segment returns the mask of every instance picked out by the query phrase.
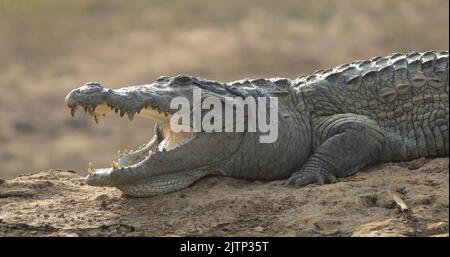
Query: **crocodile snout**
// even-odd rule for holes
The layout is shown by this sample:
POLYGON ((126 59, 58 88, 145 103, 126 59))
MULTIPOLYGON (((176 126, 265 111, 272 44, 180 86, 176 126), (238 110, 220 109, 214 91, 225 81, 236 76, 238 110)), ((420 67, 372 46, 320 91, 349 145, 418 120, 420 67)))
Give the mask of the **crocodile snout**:
POLYGON ((90 105, 94 105, 98 104, 102 102, 108 90, 103 87, 100 83, 96 82, 89 82, 82 86, 69 92, 65 99, 66 106, 72 107, 78 105, 84 105, 82 106, 90 105))

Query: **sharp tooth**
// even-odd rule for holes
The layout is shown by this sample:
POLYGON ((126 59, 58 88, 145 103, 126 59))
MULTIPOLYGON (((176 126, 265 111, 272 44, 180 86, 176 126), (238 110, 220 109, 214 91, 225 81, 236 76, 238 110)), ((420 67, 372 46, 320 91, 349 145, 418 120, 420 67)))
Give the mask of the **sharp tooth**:
POLYGON ((70 113, 73 118, 77 110, 77 106, 73 106, 69 109, 71 109, 70 112, 70 113))
POLYGON ((119 110, 117 109, 119 108, 114 108, 115 113, 117 114, 119 110))
POLYGON ((89 162, 88 167, 88 173, 90 176, 93 172, 94 168, 92 162, 89 162))
POLYGON ((134 114, 132 113, 128 113, 129 120, 132 121, 134 117, 134 114))
POLYGON ((139 115, 141 111, 141 110, 140 108, 137 112, 139 115))
POLYGON ((123 110, 120 110, 120 116, 123 117, 125 113, 123 110))
POLYGON ((115 161, 112 162, 112 167, 113 171, 118 169, 119 168, 117 162, 115 161))

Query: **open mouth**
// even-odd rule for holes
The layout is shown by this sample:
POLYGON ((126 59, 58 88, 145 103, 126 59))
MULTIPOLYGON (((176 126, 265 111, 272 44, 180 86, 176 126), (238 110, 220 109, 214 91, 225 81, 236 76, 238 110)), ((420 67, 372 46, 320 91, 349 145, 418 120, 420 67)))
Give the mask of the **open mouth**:
MULTIPOLYGON (((132 166, 138 164, 158 152, 169 152, 189 142, 194 136, 194 132, 173 132, 170 127, 170 120, 174 112, 163 111, 156 106, 145 106, 136 112, 132 113, 106 103, 101 103, 96 106, 85 106, 81 103, 72 104, 68 103, 71 115, 74 116, 77 110, 81 109, 95 120, 97 124, 99 123, 101 118, 106 116, 109 112, 114 112, 122 117, 127 116, 131 122, 136 115, 154 120, 156 123, 154 136, 148 143, 144 144, 137 149, 131 150, 126 149, 118 151, 118 156, 112 160, 110 170, 113 171, 132 166)), ((92 175, 95 169, 91 161, 88 168, 88 174, 92 175)))
MULTIPOLYGON (((185 188, 201 178, 206 176, 223 174, 221 163, 233 153, 242 137, 218 133, 191 132, 193 127, 186 128, 180 127, 182 131, 171 129, 172 120, 180 121, 175 115, 179 115, 178 110, 169 108, 172 99, 189 92, 190 88, 183 87, 184 91, 174 93, 172 87, 166 85, 166 80, 149 85, 133 86, 116 89, 104 88, 100 83, 90 82, 79 88, 73 90, 66 96, 65 101, 70 110, 71 115, 74 116, 78 109, 82 109, 98 123, 106 115, 113 112, 121 116, 133 120, 135 116, 139 116, 152 119, 156 122, 155 133, 151 140, 136 149, 118 151, 118 156, 112 159, 110 168, 94 168, 93 164, 89 162, 88 174, 85 178, 86 184, 94 186, 115 186, 127 195, 140 197, 149 196, 176 191, 185 188)), ((181 114, 181 122, 184 119, 183 114, 181 114)), ((188 111, 193 111, 192 106, 188 111)))

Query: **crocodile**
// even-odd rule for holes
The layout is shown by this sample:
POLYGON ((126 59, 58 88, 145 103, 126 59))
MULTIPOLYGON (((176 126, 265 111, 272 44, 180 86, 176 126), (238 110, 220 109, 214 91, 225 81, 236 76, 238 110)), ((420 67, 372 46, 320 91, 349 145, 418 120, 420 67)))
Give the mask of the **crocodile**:
POLYGON ((85 183, 94 186, 114 186, 129 196, 144 197, 167 193, 188 187, 202 178, 212 175, 229 176, 240 179, 265 181, 287 179, 285 184, 302 186, 313 183, 321 184, 334 183, 340 178, 352 175, 369 165, 382 162, 396 162, 426 157, 449 156, 448 49, 423 52, 396 53, 386 56, 356 61, 291 79, 284 78, 248 79, 225 83, 187 75, 165 76, 158 78, 154 83, 113 89, 107 88, 96 82, 90 82, 70 92, 66 97, 65 101, 73 117, 78 108, 82 108, 98 122, 99 118, 113 111, 132 120, 135 115, 155 120, 154 136, 148 143, 135 150, 121 152, 109 168, 94 168, 90 162, 85 183), (195 132, 173 132, 169 125, 169 120, 176 112, 170 105, 171 100, 180 96, 192 101, 192 91, 201 89, 202 99, 211 96, 220 99, 224 105, 225 97, 275 97, 278 101, 278 136, 276 141, 271 143, 261 143, 258 138, 261 132, 206 132, 202 130, 195 132))

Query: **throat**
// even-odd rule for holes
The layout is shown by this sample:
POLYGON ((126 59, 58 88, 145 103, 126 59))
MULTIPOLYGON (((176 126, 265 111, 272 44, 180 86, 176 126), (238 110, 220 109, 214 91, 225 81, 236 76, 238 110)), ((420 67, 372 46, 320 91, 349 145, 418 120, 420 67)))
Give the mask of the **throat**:
POLYGON ((159 144, 158 148, 159 152, 164 150, 169 151, 174 149, 188 142, 193 136, 193 132, 178 132, 176 133, 171 131, 170 127, 170 123, 167 123, 161 126, 162 132, 164 138, 162 142, 159 144))

